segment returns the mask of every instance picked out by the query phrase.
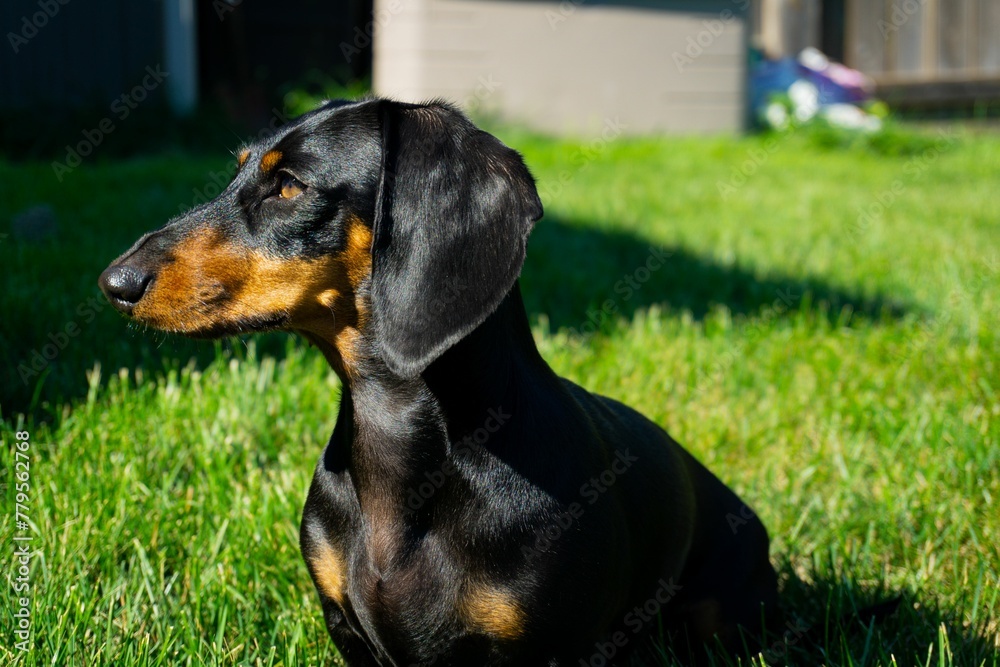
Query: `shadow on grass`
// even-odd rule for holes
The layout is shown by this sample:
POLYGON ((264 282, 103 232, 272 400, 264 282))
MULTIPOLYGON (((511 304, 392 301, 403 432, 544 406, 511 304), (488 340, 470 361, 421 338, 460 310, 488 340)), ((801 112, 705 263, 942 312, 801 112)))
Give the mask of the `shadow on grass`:
POLYGON ((610 231, 587 221, 566 221, 548 216, 538 224, 531 237, 522 288, 529 315, 546 317, 552 330, 566 329, 580 335, 604 329, 616 317, 632 318, 637 312, 656 304, 675 312, 688 311, 697 320, 703 319, 714 307, 724 307, 734 315, 769 318, 792 317, 797 312, 817 306, 832 323, 848 324, 857 319, 876 322, 900 318, 909 308, 884 296, 866 297, 833 286, 821 280, 802 276, 759 276, 738 265, 728 266, 677 247, 661 247, 625 231, 610 231))
POLYGON ((787 562, 779 566, 779 575, 783 581, 782 596, 789 621, 782 635, 773 639, 767 654, 777 664, 813 665, 817 664, 846 665, 890 664, 894 656, 896 664, 965 665, 998 665, 1000 650, 990 637, 987 618, 980 618, 977 624, 969 624, 961 616, 961 609, 972 610, 979 601, 970 598, 944 608, 936 602, 933 591, 894 591, 881 586, 859 582, 849 575, 811 572, 808 583, 800 580, 787 562), (898 608, 879 618, 861 620, 866 611, 893 599, 899 599, 898 608), (948 660, 939 659, 944 654, 951 654, 948 660))
MULTIPOLYGON (((686 652, 681 660, 678 652, 662 641, 633 659, 630 667, 672 667, 691 664, 732 667, 749 664, 748 657, 763 656, 768 665, 919 665, 971 665, 993 667, 1000 665, 1000 650, 991 634, 988 616, 971 625, 952 609, 944 609, 935 602, 932 593, 897 591, 856 581, 849 577, 812 572, 809 583, 802 581, 787 561, 778 567, 781 589, 782 622, 780 627, 770 627, 767 641, 748 650, 745 656, 737 657, 703 648, 695 650, 693 659, 686 652)), ((973 608, 976 602, 971 596, 956 608, 973 608)))
MULTIPOLYGON (((674 312, 689 311, 698 320, 715 307, 725 307, 735 315, 768 319, 790 317, 819 303, 829 306, 818 310, 833 321, 846 323, 844 311, 873 322, 902 315, 904 308, 885 299, 866 299, 807 277, 782 276, 762 278, 739 266, 725 266, 678 248, 655 248, 645 239, 626 231, 602 229, 586 222, 548 218, 538 225, 532 237, 521 287, 530 317, 546 317, 553 330, 564 329, 585 333, 603 329, 618 317, 631 318, 635 313, 654 304, 668 307, 674 312)), ((123 368, 139 368, 154 373, 183 366, 192 359, 203 369, 223 349, 239 357, 246 346, 239 338, 211 345, 130 325, 107 304, 96 287, 96 278, 117 249, 125 247, 145 229, 115 230, 121 239, 108 239, 109 256, 82 256, 71 248, 53 245, 45 259, 58 267, 62 256, 72 256, 75 272, 57 294, 47 294, 40 301, 35 295, 4 295, 4 311, 10 318, 0 330, 5 377, 0 393, 0 408, 5 419, 25 411, 37 419, 58 421, 62 410, 58 407, 88 394, 87 373, 99 363, 103 379, 123 368)), ((282 358, 287 348, 284 333, 258 336, 258 353, 282 358)), ((13 271, 21 258, 15 256, 13 271)))

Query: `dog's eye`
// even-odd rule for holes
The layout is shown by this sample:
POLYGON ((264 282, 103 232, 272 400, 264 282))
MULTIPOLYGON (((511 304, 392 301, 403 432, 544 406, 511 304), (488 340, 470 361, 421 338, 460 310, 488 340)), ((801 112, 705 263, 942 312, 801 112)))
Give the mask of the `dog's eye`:
POLYGON ((297 179, 289 174, 285 173, 281 175, 281 180, 280 197, 284 199, 291 199, 301 194, 304 190, 306 186, 297 179))

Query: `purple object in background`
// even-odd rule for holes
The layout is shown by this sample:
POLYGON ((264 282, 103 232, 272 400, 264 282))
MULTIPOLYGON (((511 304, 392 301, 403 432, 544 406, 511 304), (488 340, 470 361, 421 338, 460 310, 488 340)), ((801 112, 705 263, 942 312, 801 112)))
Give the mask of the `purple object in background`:
POLYGON ((832 62, 821 52, 813 48, 807 48, 800 53, 798 60, 806 79, 815 84, 819 92, 819 100, 821 105, 841 103, 860 103, 869 100, 874 86, 873 82, 864 74, 838 63, 832 62))
POLYGON ((881 121, 858 107, 869 100, 875 84, 861 72, 830 61, 825 55, 813 48, 806 48, 798 57, 758 62, 750 70, 750 98, 754 113, 771 127, 784 128, 791 122, 805 123, 819 115, 835 125, 876 131, 881 125, 881 121), (789 103, 773 104, 775 95, 788 96, 789 103))

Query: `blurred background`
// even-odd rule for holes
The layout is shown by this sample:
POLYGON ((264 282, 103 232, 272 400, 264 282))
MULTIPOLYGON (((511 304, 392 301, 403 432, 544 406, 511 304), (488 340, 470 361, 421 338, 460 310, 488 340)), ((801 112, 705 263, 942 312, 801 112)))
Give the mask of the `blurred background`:
POLYGON ((14 155, 41 156, 79 142, 77 122, 106 115, 112 102, 146 83, 147 88, 112 111, 112 116, 142 107, 142 119, 110 137, 102 151, 128 150, 133 145, 206 141, 188 124, 158 117, 158 111, 169 110, 175 118, 213 115, 242 129, 256 129, 287 113, 301 113, 315 98, 372 91, 414 101, 441 96, 474 110, 550 132, 596 133, 609 118, 617 119, 629 133, 740 131, 756 125, 761 97, 787 86, 795 70, 767 76, 760 63, 814 53, 805 63, 820 75, 826 69, 816 51, 863 74, 856 81, 834 72, 824 80, 845 89, 824 91, 822 103, 882 100, 904 117, 988 117, 996 113, 1000 90, 1000 7, 991 0, 647 0, 632 2, 445 0, 290 0, 286 2, 243 1, 9 0, 0 10, 8 44, 0 62, 4 151, 14 155), (157 136, 141 136, 154 117, 157 136), (147 75, 150 67, 166 73, 161 80, 147 75))
MULTIPOLYGON (((263 137, 325 99, 378 93, 412 101, 446 97, 526 157, 546 209, 532 236, 520 284, 540 352, 560 375, 634 406, 664 427, 753 506, 768 527, 790 625, 752 664, 1000 666, 1000 208, 996 207, 1000 152, 1000 0, 4 0, 0 5, 0 430, 2 442, 0 543, 31 537, 29 592, 0 585, 0 606, 31 609, 27 640, 14 636, 20 620, 0 613, 0 665, 339 665, 298 548, 298 523, 311 473, 335 423, 340 385, 319 354, 291 335, 271 334, 200 343, 132 326, 107 305, 96 284, 99 273, 142 234, 224 190, 243 142, 263 137), (898 613, 874 626, 845 621, 854 610, 899 595, 898 613)), ((675 664, 665 647, 657 664, 675 664)))

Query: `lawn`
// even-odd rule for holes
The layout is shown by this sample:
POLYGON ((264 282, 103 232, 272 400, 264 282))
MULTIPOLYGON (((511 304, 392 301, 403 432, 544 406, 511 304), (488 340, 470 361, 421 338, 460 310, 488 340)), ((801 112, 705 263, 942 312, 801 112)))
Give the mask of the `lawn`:
MULTIPOLYGON (((547 213, 533 234, 522 282, 538 345, 555 370, 589 388, 632 404, 663 426, 755 507, 773 536, 772 551, 794 627, 766 653, 773 662, 840 665, 1000 665, 1000 218, 996 183, 1000 136, 932 130, 902 132, 883 140, 847 146, 830 135, 557 141, 509 128, 498 133, 524 153, 538 180, 547 213), (899 611, 873 628, 838 621, 852 609, 902 595, 899 611)), ((337 663, 298 545, 298 523, 311 473, 336 419, 339 385, 316 351, 282 334, 221 343, 196 343, 132 328, 101 301, 95 282, 101 269, 140 234, 199 200, 232 160, 222 146, 203 155, 168 154, 118 161, 90 160, 58 182, 48 162, 0 163, 0 253, 5 271, 0 331, 4 514, 0 520, 0 541, 9 555, 20 544, 30 544, 29 590, 17 594, 18 562, 6 555, 2 605, 13 612, 27 595, 31 625, 30 651, 18 651, 13 613, 0 614, 0 663, 16 665, 318 665, 337 663), (59 223, 55 237, 28 242, 11 232, 11 215, 35 203, 51 203, 59 223), (25 501, 29 532, 15 526, 17 430, 29 432, 30 490, 25 501)))

